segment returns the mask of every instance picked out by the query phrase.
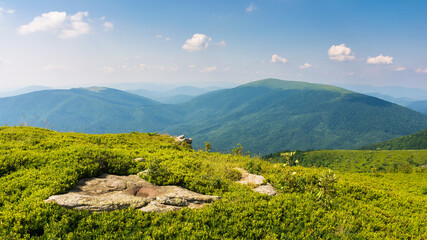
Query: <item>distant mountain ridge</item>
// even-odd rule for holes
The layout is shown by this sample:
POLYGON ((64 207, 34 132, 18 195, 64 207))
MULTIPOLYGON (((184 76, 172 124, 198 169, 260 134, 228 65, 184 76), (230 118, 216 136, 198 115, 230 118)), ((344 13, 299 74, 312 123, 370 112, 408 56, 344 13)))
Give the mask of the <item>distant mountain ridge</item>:
POLYGON ((163 91, 152 91, 143 89, 129 90, 126 91, 128 92, 145 97, 150 98, 159 102, 167 104, 176 104, 185 102, 195 97, 206 93, 212 91, 221 89, 217 87, 200 88, 189 86, 181 86, 171 90, 163 91))
POLYGON ((51 88, 43 86, 39 86, 35 85, 36 86, 30 86, 26 87, 11 91, 1 92, 0 93, 0 98, 5 97, 15 96, 24 94, 36 91, 47 90, 51 89, 51 88))
POLYGON ((228 152, 239 143, 246 149, 254 153, 266 154, 285 149, 322 149, 357 148, 396 137, 410 134, 427 128, 427 116, 389 102, 334 86, 273 79, 266 79, 246 84, 230 89, 224 89, 206 93, 180 104, 162 104, 156 101, 119 90, 99 87, 64 90, 51 90, 35 92, 18 96, 0 99, 0 124, 16 125, 23 124, 46 127, 46 122, 53 130, 92 133, 116 133, 136 131, 143 132, 161 132, 176 135, 184 134, 194 139, 193 146, 201 149, 205 142, 210 142, 214 151, 228 152))

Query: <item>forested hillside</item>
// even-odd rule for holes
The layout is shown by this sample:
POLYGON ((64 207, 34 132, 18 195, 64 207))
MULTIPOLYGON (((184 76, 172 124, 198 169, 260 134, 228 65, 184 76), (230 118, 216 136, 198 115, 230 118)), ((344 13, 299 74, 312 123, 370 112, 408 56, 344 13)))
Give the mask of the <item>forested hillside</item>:
POLYGON ((414 111, 380 99, 342 89, 334 86, 272 79, 266 79, 243 85, 239 87, 205 94, 181 105, 184 111, 185 121, 165 128, 164 132, 175 134, 183 133, 194 138, 196 147, 202 147, 205 142, 210 142, 214 150, 229 152, 238 142, 251 152, 265 154, 284 149, 348 149, 357 148, 375 142, 413 133, 427 127, 427 117, 414 111))
POLYGON ((392 150, 415 149, 427 149, 427 129, 425 129, 421 131, 407 136, 404 136, 392 139, 387 141, 374 144, 360 148, 361 149, 373 149, 371 150, 379 149, 392 150))
POLYGON ((260 159, 241 155, 241 151, 235 151, 236 155, 195 151, 167 136, 149 133, 90 135, 78 133, 61 133, 44 129, 24 127, 0 127, 0 239, 95 239, 300 239, 383 239, 387 238, 422 239, 427 237, 427 208, 426 172, 398 173, 363 173, 333 172, 324 168, 309 168, 270 163, 260 159), (75 186, 79 179, 98 176, 104 173, 123 175, 134 174, 148 168, 154 170, 148 170, 148 180, 160 185, 177 185, 200 193, 221 196, 220 200, 198 209, 186 209, 164 213, 147 213, 132 208, 100 213, 69 209, 53 203, 44 202, 49 196, 66 192, 75 186), (261 175, 279 191, 278 195, 270 196, 252 191, 250 187, 236 183, 236 166, 261 175), (134 161, 142 157, 147 161, 134 161))

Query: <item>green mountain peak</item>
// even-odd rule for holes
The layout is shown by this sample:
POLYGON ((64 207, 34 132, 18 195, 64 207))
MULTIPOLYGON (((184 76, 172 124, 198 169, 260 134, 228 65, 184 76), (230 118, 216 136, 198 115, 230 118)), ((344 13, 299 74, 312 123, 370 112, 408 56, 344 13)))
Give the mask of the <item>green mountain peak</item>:
POLYGON ((345 89, 330 85, 311 83, 307 82, 295 81, 283 80, 271 78, 267 78, 269 79, 264 79, 252 82, 239 86, 240 87, 264 87, 274 89, 288 90, 292 89, 307 90, 313 89, 311 90, 325 90, 343 93, 351 93, 351 91, 345 89))

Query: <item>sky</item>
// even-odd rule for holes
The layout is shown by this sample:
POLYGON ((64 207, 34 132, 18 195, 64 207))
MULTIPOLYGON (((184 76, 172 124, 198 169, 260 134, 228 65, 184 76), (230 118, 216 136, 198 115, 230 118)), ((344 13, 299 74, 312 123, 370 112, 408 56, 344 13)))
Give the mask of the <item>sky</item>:
POLYGON ((142 0, 71 0, 0 0, 0 91, 4 91, 34 85, 62 88, 96 86, 118 86, 125 83, 144 84, 156 84, 172 86, 189 85, 201 87, 214 86, 227 87, 267 78, 273 78, 327 84, 357 84, 377 86, 397 86, 427 89, 427 1, 389 0, 359 0, 355 1, 333 0, 272 0, 256 1, 234 0, 190 0, 186 1, 142 0))

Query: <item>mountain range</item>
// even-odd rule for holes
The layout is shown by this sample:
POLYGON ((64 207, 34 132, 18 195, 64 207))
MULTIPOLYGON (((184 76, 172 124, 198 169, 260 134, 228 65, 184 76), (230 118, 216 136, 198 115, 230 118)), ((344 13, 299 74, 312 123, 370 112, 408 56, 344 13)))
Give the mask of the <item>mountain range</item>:
POLYGON ((427 116, 401 106, 377 98, 357 93, 341 88, 327 85, 272 79, 265 79, 229 89, 218 90, 206 93, 179 104, 163 104, 154 100, 115 89, 96 87, 65 90, 46 90, 0 99, 0 124, 17 125, 28 125, 51 128, 55 130, 91 133, 115 133, 136 131, 147 132, 161 132, 176 135, 184 134, 194 139, 193 146, 201 149, 205 142, 210 142, 214 151, 229 152, 239 143, 250 152, 265 154, 285 149, 326 149, 357 148, 396 137, 410 134, 427 128, 427 116))

